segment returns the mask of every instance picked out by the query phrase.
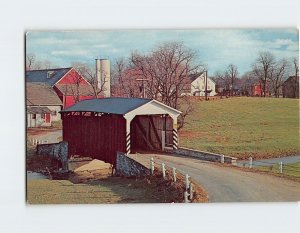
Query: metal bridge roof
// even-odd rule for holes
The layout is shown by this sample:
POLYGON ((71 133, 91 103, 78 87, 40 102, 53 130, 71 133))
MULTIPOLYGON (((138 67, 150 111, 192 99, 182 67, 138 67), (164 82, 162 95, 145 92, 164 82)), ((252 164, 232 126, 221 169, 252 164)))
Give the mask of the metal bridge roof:
POLYGON ((88 112, 107 113, 123 115, 143 105, 152 101, 151 99, 133 98, 125 98, 111 97, 113 98, 90 99, 81 101, 70 107, 61 111, 62 113, 65 112, 88 112))

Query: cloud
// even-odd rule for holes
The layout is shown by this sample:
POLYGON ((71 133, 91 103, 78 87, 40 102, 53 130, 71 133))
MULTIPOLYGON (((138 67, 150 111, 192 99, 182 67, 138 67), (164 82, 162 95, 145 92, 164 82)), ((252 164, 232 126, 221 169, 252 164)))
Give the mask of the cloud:
POLYGON ((113 46, 110 44, 96 44, 98 45, 94 45, 91 47, 96 48, 108 48, 113 46))
POLYGON ((47 46, 52 45, 72 45, 79 44, 80 42, 79 40, 73 39, 61 39, 53 37, 49 37, 51 38, 45 38, 35 39, 34 38, 32 42, 38 45, 43 45, 47 46))
POLYGON ((199 57, 198 62, 207 64, 211 74, 218 70, 224 70, 231 63, 236 64, 242 73, 251 69, 251 65, 260 51, 269 51, 275 54, 278 59, 298 56, 299 47, 298 42, 298 31, 289 29, 257 29, 204 29, 202 30, 136 30, 104 31, 79 31, 31 32, 26 35, 26 52, 30 53, 34 53, 39 57, 45 57, 50 60, 59 65, 74 61, 81 61, 93 63, 95 58, 99 56, 108 57, 113 60, 120 57, 128 57, 133 50, 147 53, 156 45, 162 42, 173 41, 183 41, 186 46, 199 52, 199 57))
POLYGON ((51 53, 52 55, 65 56, 71 56, 76 55, 85 56, 89 54, 89 52, 85 50, 78 50, 74 49, 76 50, 68 50, 52 51, 51 53))

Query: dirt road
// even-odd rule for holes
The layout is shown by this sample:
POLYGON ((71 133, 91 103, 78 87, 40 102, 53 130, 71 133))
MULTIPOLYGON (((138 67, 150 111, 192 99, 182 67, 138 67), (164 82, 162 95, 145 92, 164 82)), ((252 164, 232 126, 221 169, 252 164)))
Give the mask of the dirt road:
POLYGON ((55 143, 59 142, 59 137, 63 136, 62 135, 62 130, 60 129, 56 129, 58 130, 53 130, 45 131, 47 130, 43 131, 35 132, 35 130, 31 130, 28 134, 28 137, 40 140, 47 141, 49 143, 55 143))
POLYGON ((156 162, 160 163, 164 162, 168 166, 175 167, 187 173, 206 190, 209 195, 210 202, 247 202, 300 201, 300 182, 290 180, 270 175, 241 170, 236 168, 222 166, 207 162, 191 158, 187 158, 170 155, 142 154, 130 155, 130 157, 149 167, 149 161, 152 156, 156 162))

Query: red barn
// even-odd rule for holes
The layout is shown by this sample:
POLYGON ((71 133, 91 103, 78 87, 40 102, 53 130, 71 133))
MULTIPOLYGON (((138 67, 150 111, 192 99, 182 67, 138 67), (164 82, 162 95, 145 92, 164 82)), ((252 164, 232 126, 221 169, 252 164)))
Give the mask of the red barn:
POLYGON ((63 140, 68 142, 68 148, 69 156, 76 155, 87 156, 114 164, 116 159, 116 152, 130 153, 140 151, 157 150, 162 151, 168 149, 177 149, 178 145, 177 128, 177 118, 181 112, 155 100, 134 98, 104 98, 102 99, 94 99, 81 101, 70 107, 61 111, 63 123, 63 140))
POLYGON ((41 70, 36 70, 26 71, 25 77, 27 83, 43 83, 47 85, 53 89, 61 100, 63 104, 63 108, 66 108, 81 100, 94 98, 94 94, 93 88, 89 82, 76 71, 72 66, 68 68, 49 69, 41 70))

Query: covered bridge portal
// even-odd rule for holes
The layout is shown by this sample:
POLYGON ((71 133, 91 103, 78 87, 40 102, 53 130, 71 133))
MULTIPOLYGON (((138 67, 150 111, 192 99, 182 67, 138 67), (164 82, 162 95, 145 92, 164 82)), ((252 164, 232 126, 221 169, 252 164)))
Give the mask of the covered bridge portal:
POLYGON ((169 147, 177 150, 178 141, 177 134, 177 118, 181 112, 155 100, 134 98, 104 98, 102 99, 92 99, 82 101, 66 109, 61 111, 63 123, 63 140, 68 142, 69 148, 69 156, 76 155, 87 156, 115 164, 116 156, 117 151, 128 154, 138 151, 148 151, 150 150, 161 151, 169 147))

